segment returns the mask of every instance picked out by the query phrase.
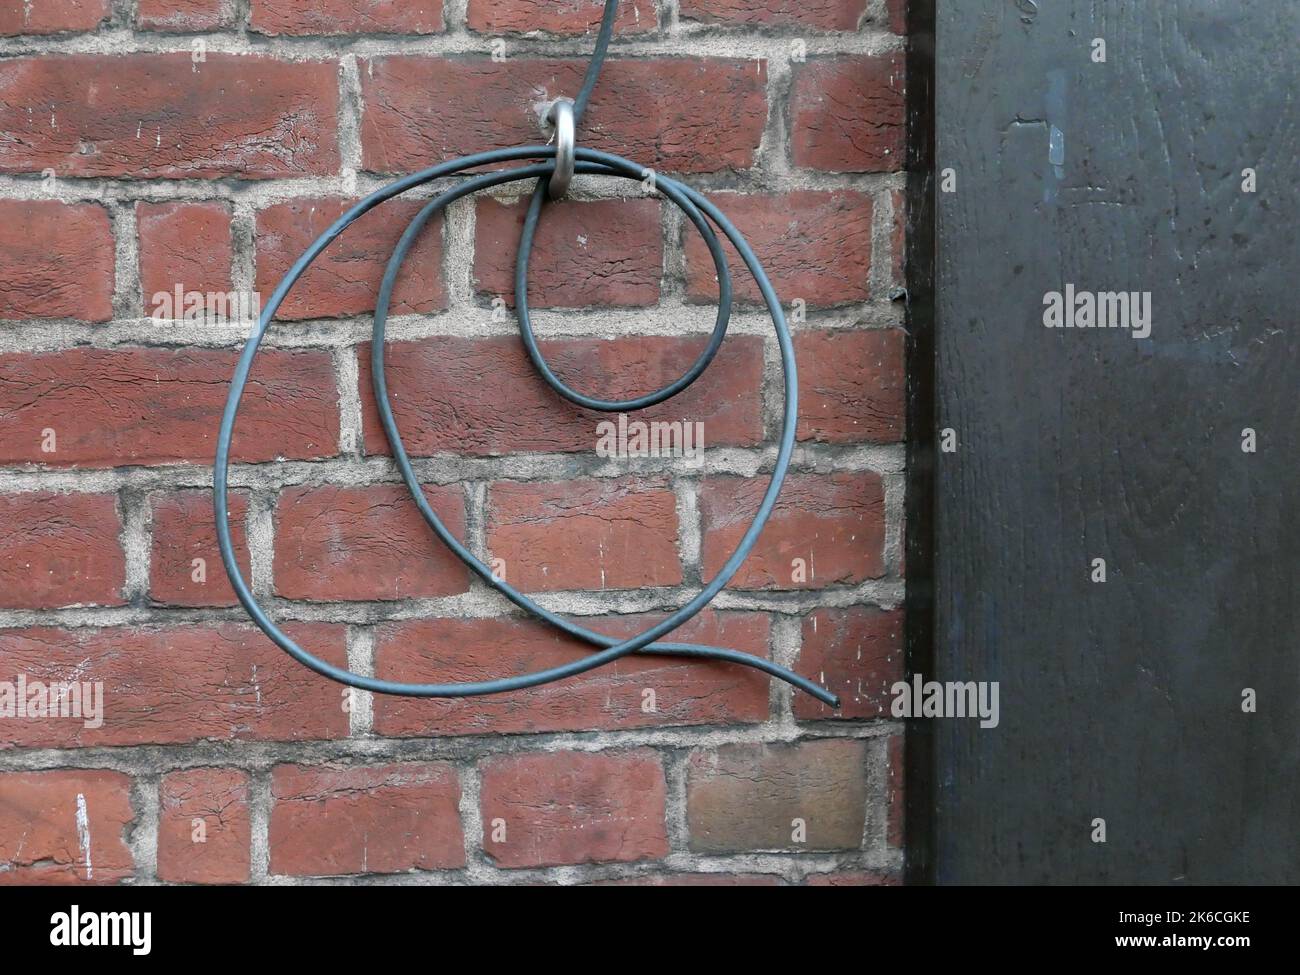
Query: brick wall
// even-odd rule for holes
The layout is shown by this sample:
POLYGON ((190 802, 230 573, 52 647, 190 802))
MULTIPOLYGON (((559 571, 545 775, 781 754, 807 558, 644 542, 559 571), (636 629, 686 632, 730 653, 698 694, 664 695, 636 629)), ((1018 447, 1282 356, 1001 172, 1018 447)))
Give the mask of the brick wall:
MULTIPOLYGON (((427 702, 350 693, 295 664, 245 620, 215 550, 210 484, 215 433, 241 336, 229 323, 169 319, 161 295, 268 293, 286 267, 348 202, 398 175, 453 155, 539 140, 537 108, 577 88, 601 5, 533 0, 0 0, 0 686, 76 680, 103 686, 104 719, 0 717, 0 882, 282 882, 321 876, 430 882, 839 883, 895 883, 901 867, 900 724, 884 714, 889 684, 901 675, 903 432, 901 307, 902 3, 882 0, 629 0, 579 140, 682 177, 712 196, 750 239, 794 319, 801 385, 799 444, 779 509, 731 587, 677 636, 768 655, 844 695, 839 714, 748 669, 630 658, 577 679, 503 697, 427 702)), ((528 366, 506 307, 524 183, 456 204, 429 228, 397 286, 387 356, 395 409, 434 509, 512 582, 609 633, 633 632, 687 600, 733 548, 770 470, 781 402, 776 344, 749 279, 737 278, 738 307, 723 352, 696 387, 639 417, 703 423, 706 461, 605 459, 595 452, 599 419, 551 395, 528 366)), ((368 315, 385 258, 418 201, 400 200, 358 222, 306 275, 262 347, 235 434, 231 500, 235 541, 254 588, 300 642, 336 664, 397 679, 471 679, 551 666, 585 651, 511 612, 431 538, 395 474, 370 395, 368 315)), ((533 261, 531 294, 548 356, 573 386, 598 395, 630 395, 679 375, 712 328, 715 279, 707 253, 678 212, 629 182, 578 179, 572 201, 548 209, 533 261)))

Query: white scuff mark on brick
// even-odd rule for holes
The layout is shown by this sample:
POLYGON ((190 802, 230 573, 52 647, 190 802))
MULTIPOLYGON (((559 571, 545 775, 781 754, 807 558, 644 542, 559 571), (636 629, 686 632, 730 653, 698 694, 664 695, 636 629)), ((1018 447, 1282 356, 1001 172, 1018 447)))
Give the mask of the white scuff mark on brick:
POLYGON ((76 825, 79 845, 86 872, 86 880, 93 879, 93 867, 91 853, 91 841, 87 807, 84 794, 78 793, 76 797, 76 825))

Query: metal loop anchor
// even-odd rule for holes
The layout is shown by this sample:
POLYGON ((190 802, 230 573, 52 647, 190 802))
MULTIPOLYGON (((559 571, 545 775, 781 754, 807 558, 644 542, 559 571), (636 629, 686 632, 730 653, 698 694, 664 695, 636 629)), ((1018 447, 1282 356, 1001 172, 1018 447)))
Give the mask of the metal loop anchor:
POLYGON ((567 192, 575 172, 576 126, 573 100, 559 99, 554 102, 548 115, 548 119, 554 127, 556 139, 555 169, 548 181, 548 194, 551 200, 560 200, 567 192))

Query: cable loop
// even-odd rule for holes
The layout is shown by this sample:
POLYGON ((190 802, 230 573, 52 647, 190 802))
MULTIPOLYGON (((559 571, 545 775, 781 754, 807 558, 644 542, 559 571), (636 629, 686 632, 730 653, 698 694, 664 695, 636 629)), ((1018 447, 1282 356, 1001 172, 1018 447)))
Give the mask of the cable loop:
POLYGON ((694 363, 678 380, 658 390, 627 400, 598 399, 570 389, 549 367, 534 336, 528 311, 527 278, 529 258, 545 200, 562 195, 574 173, 642 181, 644 167, 611 153, 576 147, 573 134, 588 102, 611 37, 618 0, 607 0, 593 56, 576 99, 556 102, 557 145, 495 149, 440 163, 376 190, 347 210, 294 262, 266 302, 236 365, 218 433, 214 466, 214 501, 217 535, 223 564, 238 599, 253 621, 277 645, 301 664, 332 680, 373 693, 430 698, 465 697, 516 691, 574 676, 636 653, 737 663, 771 675, 835 708, 840 700, 828 690, 762 655, 706 645, 660 641, 699 613, 730 581, 754 546, 775 505, 793 454, 797 421, 797 377, 792 339, 775 291, 748 243, 713 203, 691 187, 659 174, 654 189, 680 209, 703 238, 714 262, 719 288, 718 314, 712 334, 694 363), (536 181, 520 239, 515 280, 519 329, 526 350, 539 375, 558 395, 592 411, 630 411, 661 402, 687 388, 703 374, 725 338, 732 302, 731 274, 715 226, 727 238, 754 279, 773 322, 782 369, 784 400, 781 431, 769 481, 750 523, 730 557, 695 596, 654 625, 631 637, 615 638, 584 627, 545 608, 501 579, 448 530, 428 501, 398 429, 386 381, 385 327, 394 284, 406 257, 430 218, 458 198, 518 179, 536 181), (408 224, 390 258, 379 289, 374 317, 371 363, 376 406, 397 467, 422 517, 441 541, 490 588, 533 617, 596 648, 592 654, 563 664, 512 676, 446 683, 401 682, 355 672, 322 659, 297 644, 268 614, 251 591, 236 558, 229 520, 228 486, 231 444, 239 408, 259 347, 282 302, 313 261, 356 220, 380 204, 416 187, 459 173, 468 178, 431 198, 408 224), (536 160, 512 169, 499 169, 501 163, 536 160))

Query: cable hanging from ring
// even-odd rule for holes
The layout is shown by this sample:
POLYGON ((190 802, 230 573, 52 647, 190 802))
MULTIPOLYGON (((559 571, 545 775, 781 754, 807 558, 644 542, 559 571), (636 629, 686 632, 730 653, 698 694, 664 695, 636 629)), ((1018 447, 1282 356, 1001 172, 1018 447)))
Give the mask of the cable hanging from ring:
POLYGON ((697 614, 718 595, 750 553, 775 504, 792 457, 797 419, 797 376, 791 336, 775 291, 748 243, 717 207, 688 185, 655 173, 654 189, 678 207, 701 235, 714 262, 719 290, 716 322, 704 349, 681 377, 656 391, 625 400, 599 399, 570 388, 549 367, 533 331, 528 304, 528 267, 536 232, 546 204, 565 195, 574 173, 644 181, 646 169, 620 156, 576 146, 576 132, 608 51, 618 0, 607 0, 594 51, 577 96, 555 101, 548 116, 557 133, 555 146, 535 145, 493 150, 446 161, 400 179, 372 193, 347 210, 296 259, 265 304, 235 368, 220 425, 214 467, 214 503, 220 556, 237 598, 254 623, 295 660, 319 674, 346 685, 380 694, 436 698, 476 696, 521 690, 584 673, 635 653, 724 661, 758 669, 837 709, 837 695, 766 657, 726 648, 662 640, 697 614), (508 182, 537 180, 522 227, 514 278, 518 326, 528 357, 545 383, 560 396, 588 410, 629 413, 664 401, 686 389, 706 371, 725 338, 733 299, 730 272, 715 227, 728 239, 755 280, 774 325, 782 369, 784 400, 781 431, 771 477, 751 523, 727 561, 693 598, 655 625, 630 638, 619 639, 590 630, 543 607, 499 577, 446 527, 426 498, 397 425, 390 400, 385 371, 385 330, 394 283, 410 250, 430 218, 458 199, 508 182), (380 419, 401 476, 423 518, 435 535, 489 587, 530 615, 597 649, 586 657, 533 672, 484 680, 441 683, 397 682, 354 672, 319 658, 290 638, 258 603, 237 563, 229 522, 228 487, 231 442, 239 408, 258 349, 280 305, 308 267, 353 222, 372 209, 402 193, 441 178, 521 160, 537 160, 514 168, 469 173, 462 182, 437 194, 421 208, 403 232, 389 260, 379 288, 373 320, 372 379, 380 419))

